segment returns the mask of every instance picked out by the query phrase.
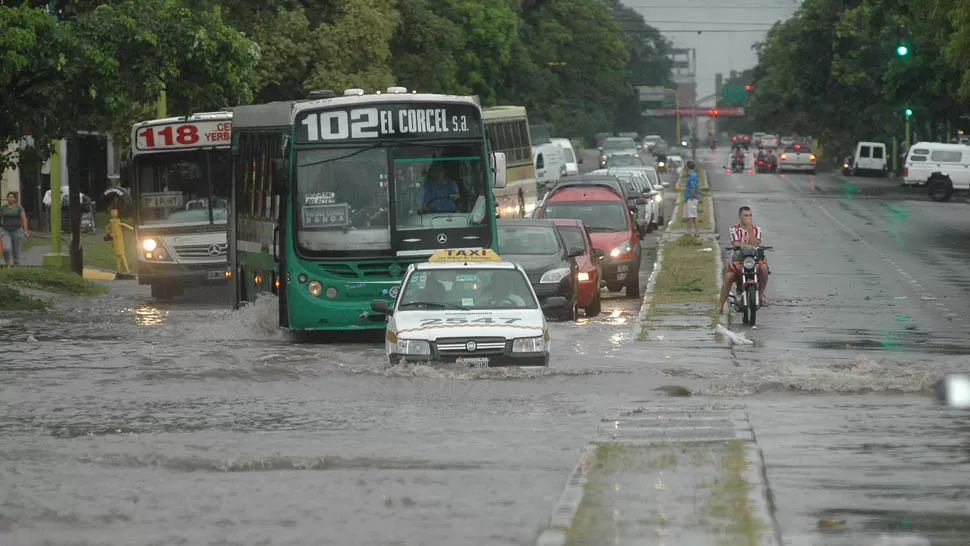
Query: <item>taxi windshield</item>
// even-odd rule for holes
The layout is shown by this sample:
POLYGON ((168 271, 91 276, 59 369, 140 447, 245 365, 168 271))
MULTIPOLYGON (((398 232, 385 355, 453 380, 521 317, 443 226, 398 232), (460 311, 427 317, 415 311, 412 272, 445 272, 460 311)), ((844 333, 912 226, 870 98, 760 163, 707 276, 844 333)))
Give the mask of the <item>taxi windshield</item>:
POLYGON ((534 309, 538 307, 527 278, 517 269, 477 269, 467 268, 429 269, 416 271, 408 279, 399 296, 398 310, 435 310, 534 309))

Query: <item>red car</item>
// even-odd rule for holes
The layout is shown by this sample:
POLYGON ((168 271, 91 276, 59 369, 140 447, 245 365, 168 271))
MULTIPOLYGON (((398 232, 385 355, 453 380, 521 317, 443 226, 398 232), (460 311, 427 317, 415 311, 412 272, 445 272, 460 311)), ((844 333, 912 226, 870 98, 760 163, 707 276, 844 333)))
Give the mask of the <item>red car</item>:
POLYGON ((598 315, 601 310, 600 282, 601 278, 600 260, 605 254, 602 250, 595 248, 583 222, 579 220, 565 219, 555 219, 553 221, 569 249, 576 248, 582 248, 586 251, 581 255, 576 257, 578 276, 577 303, 579 308, 583 308, 586 316, 591 317, 598 315))
POLYGON ((625 198, 615 186, 605 182, 581 180, 577 178, 567 183, 562 183, 549 193, 535 212, 534 217, 538 219, 570 219, 581 220, 585 225, 594 248, 604 251, 604 256, 600 263, 603 281, 611 292, 617 292, 626 287, 626 297, 640 297, 639 273, 641 258, 640 239, 634 219, 625 198))

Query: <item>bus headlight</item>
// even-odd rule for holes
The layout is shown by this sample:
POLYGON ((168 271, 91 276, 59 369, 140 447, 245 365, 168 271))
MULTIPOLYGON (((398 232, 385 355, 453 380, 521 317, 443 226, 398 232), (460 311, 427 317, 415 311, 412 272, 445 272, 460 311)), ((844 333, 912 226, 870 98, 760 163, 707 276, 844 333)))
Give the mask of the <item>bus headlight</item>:
POLYGON ((158 246, 157 242, 153 239, 146 239, 142 241, 142 246, 145 252, 153 252, 158 246))
POLYGON ((309 283, 308 288, 309 293, 314 296, 319 296, 323 291, 321 283, 318 281, 313 281, 309 283))
POLYGON ((514 353, 533 353, 542 352, 544 349, 544 336, 537 336, 539 337, 520 338, 516 338, 513 340, 512 351, 514 353))
POLYGON ((397 347, 398 353, 408 355, 431 355, 429 342, 424 340, 404 339, 397 339, 397 347))

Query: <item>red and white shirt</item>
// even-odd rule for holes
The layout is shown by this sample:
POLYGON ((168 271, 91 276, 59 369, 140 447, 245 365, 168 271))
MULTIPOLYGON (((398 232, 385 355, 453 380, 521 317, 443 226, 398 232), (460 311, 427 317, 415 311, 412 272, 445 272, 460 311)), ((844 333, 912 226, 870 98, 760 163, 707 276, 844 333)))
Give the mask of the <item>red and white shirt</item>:
MULTIPOLYGON (((730 228, 731 242, 750 243, 749 236, 749 232, 744 229, 740 223, 730 228)), ((751 231, 757 240, 761 241, 763 240, 762 231, 757 225, 751 225, 751 231)))

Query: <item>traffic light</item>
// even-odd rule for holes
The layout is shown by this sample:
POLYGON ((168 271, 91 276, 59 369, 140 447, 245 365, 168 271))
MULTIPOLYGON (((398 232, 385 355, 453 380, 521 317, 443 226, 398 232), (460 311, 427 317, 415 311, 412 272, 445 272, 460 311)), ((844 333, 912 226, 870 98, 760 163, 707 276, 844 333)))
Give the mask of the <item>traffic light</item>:
POLYGON ((911 108, 906 108, 904 112, 906 117, 908 118, 912 116, 913 114, 913 112, 911 108))
POLYGON ((746 84, 745 86, 745 90, 749 92, 749 94, 752 90, 753 92, 754 86, 750 84, 746 84))
POLYGON ((709 109, 709 114, 711 117, 715 117, 718 115, 718 111, 715 107, 715 109, 709 109))
POLYGON ((898 57, 906 57, 909 53, 909 41, 908 32, 906 26, 901 24, 897 29, 896 52, 898 57))

